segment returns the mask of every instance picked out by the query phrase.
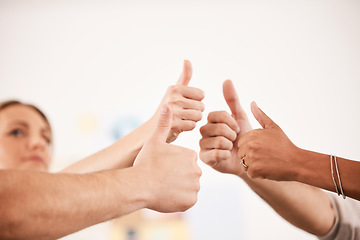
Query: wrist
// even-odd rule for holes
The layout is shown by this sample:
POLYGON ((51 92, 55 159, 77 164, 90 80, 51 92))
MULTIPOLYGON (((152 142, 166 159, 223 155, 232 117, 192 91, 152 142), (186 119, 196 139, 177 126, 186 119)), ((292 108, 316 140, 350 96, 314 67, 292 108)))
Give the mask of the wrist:
POLYGON ((302 149, 299 148, 298 152, 296 157, 300 163, 295 180, 296 181, 320 187, 322 186, 324 182, 328 182, 331 181, 330 164, 330 156, 323 154, 302 149))
POLYGON ((295 147, 292 151, 289 161, 295 164, 292 164, 292 168, 289 173, 288 180, 291 181, 300 181, 300 182, 310 174, 309 172, 312 168, 311 164, 311 160, 308 156, 308 151, 295 146, 295 147))
POLYGON ((234 174, 244 180, 249 178, 249 177, 246 171, 242 170, 244 171, 239 172, 241 173, 236 174, 234 174))
POLYGON ((139 209, 144 208, 148 208, 149 205, 151 201, 151 196, 152 198, 153 194, 151 187, 152 185, 151 181, 147 175, 146 171, 137 165, 136 165, 127 169, 129 172, 129 176, 128 176, 131 182, 130 188, 132 192, 136 192, 133 197, 135 202, 139 209))
MULTIPOLYGON (((148 193, 146 190, 145 183, 144 179, 141 174, 136 167, 130 167, 123 169, 119 170, 111 171, 109 177, 110 185, 111 187, 111 182, 116 181, 115 187, 114 191, 118 194, 111 193, 111 195, 116 196, 114 200, 116 201, 117 209, 121 210, 118 216, 121 216, 138 210, 146 207, 148 199, 148 193)), ((107 170, 103 172, 107 175, 107 170)))

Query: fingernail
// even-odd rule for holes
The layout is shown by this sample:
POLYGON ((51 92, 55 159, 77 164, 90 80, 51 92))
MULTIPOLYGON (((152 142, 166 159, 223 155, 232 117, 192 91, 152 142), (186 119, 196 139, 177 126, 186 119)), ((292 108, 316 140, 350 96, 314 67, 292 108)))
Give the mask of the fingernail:
POLYGON ((236 130, 237 133, 241 132, 240 131, 240 127, 237 127, 236 130))

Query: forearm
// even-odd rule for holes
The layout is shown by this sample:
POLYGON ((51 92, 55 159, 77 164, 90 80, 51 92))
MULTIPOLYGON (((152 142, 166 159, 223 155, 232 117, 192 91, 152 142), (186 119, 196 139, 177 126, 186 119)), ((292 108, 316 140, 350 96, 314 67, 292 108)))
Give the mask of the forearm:
POLYGON ((138 191, 140 186, 137 182, 138 177, 131 168, 118 171, 101 172, 94 174, 86 174, 82 175, 72 174, 51 174, 34 172, 16 171, 1 171, 0 174, 0 239, 55 239, 80 230, 87 227, 134 211, 144 207, 144 200, 141 194, 144 191, 138 191))
POLYGON ((334 222, 335 216, 329 199, 325 192, 317 188, 297 182, 278 182, 270 180, 258 179, 250 179, 245 172, 240 176, 249 186, 254 191, 263 199, 281 216, 286 220, 297 227, 317 236, 325 235, 331 228, 334 222))
POLYGON ((155 120, 153 116, 152 118, 133 131, 116 142, 110 146, 100 151, 95 153, 84 159, 68 167, 60 172, 75 173, 84 173, 104 170, 109 169, 121 169, 132 166, 135 159, 142 147, 147 138, 151 135, 155 125, 155 120))
MULTIPOLYGON (((297 162, 302 162, 300 171, 298 171, 298 175, 294 180, 311 185, 331 191, 336 193, 335 185, 333 181, 331 171, 330 156, 328 155, 305 150, 301 150, 297 157, 297 162)), ((338 157, 337 158, 337 164, 342 187, 345 195, 351 197, 355 199, 360 200, 360 191, 359 187, 360 181, 360 162, 358 162, 338 157)), ((339 182, 335 168, 335 164, 333 161, 333 174, 336 181, 338 188, 339 186, 339 182)))

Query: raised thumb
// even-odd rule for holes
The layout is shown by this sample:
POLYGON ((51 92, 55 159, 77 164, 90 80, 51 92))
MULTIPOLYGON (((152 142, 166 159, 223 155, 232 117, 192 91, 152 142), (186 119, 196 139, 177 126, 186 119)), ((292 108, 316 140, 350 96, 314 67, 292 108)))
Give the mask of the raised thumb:
POLYGON ((169 106, 166 104, 161 106, 159 113, 157 126, 154 133, 153 134, 152 139, 155 139, 162 142, 166 142, 169 132, 171 128, 172 123, 172 119, 173 115, 171 110, 169 106))
POLYGON ((251 110, 253 114, 256 119, 264 129, 268 129, 277 126, 275 122, 262 111, 255 102, 252 102, 251 105, 251 110))
POLYGON ((231 80, 225 80, 223 84, 223 94, 227 104, 228 105, 230 109, 232 114, 236 120, 241 119, 247 119, 246 114, 240 104, 239 99, 234 86, 231 80))
POLYGON ((189 60, 184 60, 182 73, 181 74, 177 82, 177 85, 188 85, 192 76, 192 66, 189 60))

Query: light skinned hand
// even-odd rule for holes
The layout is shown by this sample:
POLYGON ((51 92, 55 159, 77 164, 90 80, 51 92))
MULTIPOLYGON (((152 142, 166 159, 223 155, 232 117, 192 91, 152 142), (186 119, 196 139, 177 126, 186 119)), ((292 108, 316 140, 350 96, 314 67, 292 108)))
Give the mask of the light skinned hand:
MULTIPOLYGON (((169 143, 175 140, 181 132, 193 130, 196 126, 196 122, 200 121, 202 118, 202 112, 204 111, 205 107, 201 101, 204 99, 205 95, 201 89, 188 86, 192 76, 192 66, 189 60, 184 60, 183 69, 181 74, 176 84, 168 87, 168 88, 160 104, 160 106, 167 104, 171 109, 173 113, 173 119, 171 129, 169 133, 167 138, 167 142, 169 143)), ((160 109, 159 107, 154 116, 157 116, 160 109)))
POLYGON ((199 180, 202 172, 197 163, 197 154, 195 151, 166 143, 169 131, 172 125, 172 113, 171 108, 167 105, 163 105, 160 110, 157 126, 153 134, 144 145, 137 157, 134 164, 134 168, 138 169, 139 175, 139 181, 143 181, 146 203, 146 207, 153 210, 161 212, 172 212, 185 211, 194 205, 197 201, 197 195, 200 188, 199 180))
POLYGON ((208 116, 208 123, 200 128, 202 138, 200 141, 200 156, 201 160, 212 167, 219 172, 228 173, 239 175, 244 172, 244 167, 240 164, 240 160, 237 155, 238 151, 237 142, 241 137, 252 129, 246 114, 241 106, 234 86, 231 80, 226 80, 223 84, 223 94, 227 104, 231 111, 232 115, 231 115, 225 111, 221 111, 211 112, 208 116))
POLYGON ((301 162, 296 157, 300 149, 294 145, 278 125, 271 119, 259 108, 255 102, 252 102, 251 107, 252 112, 257 121, 259 122, 263 129, 257 129, 249 132, 240 139, 238 143, 239 150, 238 153, 238 158, 245 156, 245 162, 248 166, 248 176, 252 178, 258 178, 275 180, 279 181, 284 180, 296 180, 296 176, 301 167, 301 162))

